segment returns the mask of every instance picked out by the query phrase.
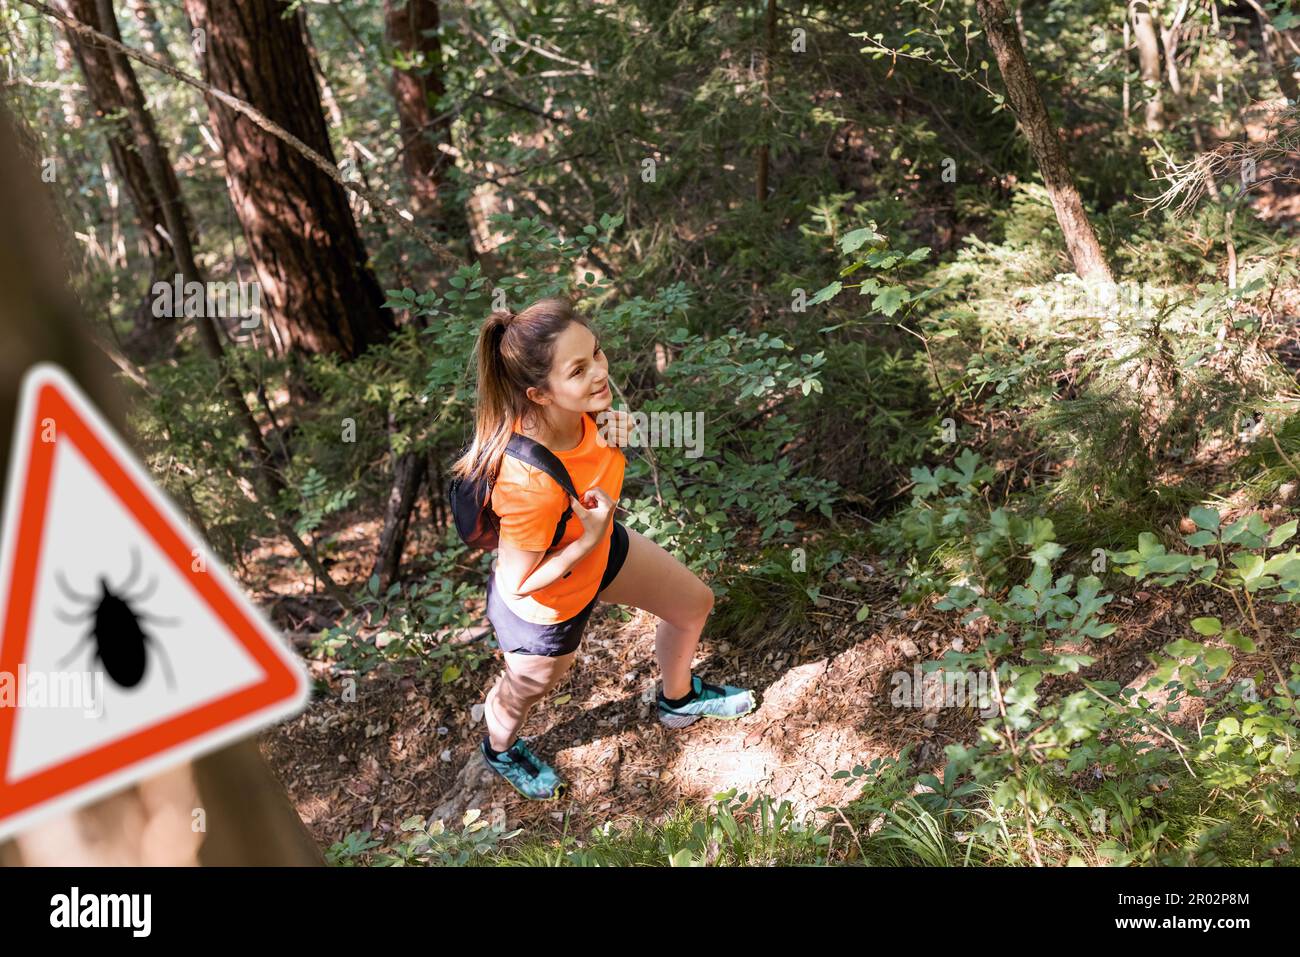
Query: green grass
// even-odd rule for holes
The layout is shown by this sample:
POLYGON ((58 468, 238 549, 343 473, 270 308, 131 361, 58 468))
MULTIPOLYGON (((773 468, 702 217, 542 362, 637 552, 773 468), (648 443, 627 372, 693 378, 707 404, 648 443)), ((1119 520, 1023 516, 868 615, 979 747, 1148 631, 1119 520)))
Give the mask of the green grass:
MULTIPOLYGON (((862 794, 825 820, 836 820, 834 840, 831 825, 797 819, 780 799, 723 793, 704 805, 680 802, 661 823, 633 817, 607 823, 580 837, 566 832, 558 836, 523 833, 485 841, 482 832, 458 845, 443 845, 453 855, 464 848, 476 848, 459 863, 470 866, 508 867, 805 866, 889 866, 912 867, 1031 866, 1033 859, 1024 820, 999 813, 992 801, 993 787, 980 787, 962 805, 935 794, 911 794, 912 779, 899 769, 869 781, 862 794)), ((1035 818, 1035 847, 1045 866, 1289 866, 1300 863, 1293 849, 1300 832, 1300 797, 1283 786, 1253 786, 1237 793, 1208 788, 1189 778, 1173 781, 1158 793, 1137 794, 1128 782, 1106 780, 1086 792, 1060 778, 1043 779, 1051 797, 1050 813, 1035 818)), ((342 845, 353 849, 330 855, 333 864, 377 863, 370 842, 356 834, 342 845)), ((405 861, 409 865, 450 863, 446 859, 426 858, 405 861)))
POLYGON ((737 795, 734 789, 715 795, 705 806, 680 801, 662 823, 635 818, 609 822, 581 837, 569 833, 567 815, 561 836, 505 832, 470 811, 460 829, 420 826, 402 829, 406 836, 383 848, 368 832, 353 832, 329 849, 326 856, 332 865, 379 864, 413 866, 579 867, 602 866, 785 866, 825 864, 830 841, 810 817, 797 819, 789 803, 762 796, 737 795))
MULTIPOLYGON (((1208 788, 1189 778, 1173 781, 1158 793, 1136 794, 1128 786, 1106 780, 1089 793, 1072 787, 1059 778, 1048 783, 1052 812, 1035 820, 1035 845, 1040 858, 1046 866, 1293 866, 1300 863, 1292 847, 1300 833, 1300 797, 1285 788, 1253 786, 1237 793, 1208 788)), ((946 807, 923 796, 910 796, 891 801, 864 797, 843 808, 845 818, 861 830, 856 845, 862 860, 874 866, 1029 866, 1032 860, 1025 820, 1002 815, 990 800, 994 789, 981 787, 974 802, 961 807, 946 807)))

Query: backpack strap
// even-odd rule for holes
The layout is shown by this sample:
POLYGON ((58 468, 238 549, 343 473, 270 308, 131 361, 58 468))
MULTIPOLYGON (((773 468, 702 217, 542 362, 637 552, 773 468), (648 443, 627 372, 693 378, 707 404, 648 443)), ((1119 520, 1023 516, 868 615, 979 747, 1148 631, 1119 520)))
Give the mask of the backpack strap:
MULTIPOLYGON (((506 453, 519 460, 543 471, 570 496, 575 499, 579 497, 573 485, 567 469, 554 453, 543 445, 519 433, 513 433, 507 446, 506 453)), ((572 504, 566 504, 565 510, 559 521, 550 548, 555 547, 563 536, 568 521, 572 514, 572 504)))

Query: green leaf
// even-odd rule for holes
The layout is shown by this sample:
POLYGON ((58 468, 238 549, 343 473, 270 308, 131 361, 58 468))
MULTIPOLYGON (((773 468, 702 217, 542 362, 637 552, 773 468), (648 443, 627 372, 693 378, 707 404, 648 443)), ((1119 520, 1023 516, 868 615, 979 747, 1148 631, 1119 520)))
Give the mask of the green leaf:
POLYGON ((1229 629, 1224 635, 1224 641, 1228 644, 1246 653, 1252 653, 1256 650, 1256 646, 1252 639, 1244 635, 1235 629, 1229 629))
POLYGON ((1029 556, 1031 560, 1037 565, 1045 566, 1049 565, 1064 553, 1065 549, 1057 543, 1051 542, 1047 542, 1034 549, 1029 556))
POLYGON ((816 305, 829 300, 837 295, 842 289, 842 283, 837 280, 818 291, 807 303, 808 306, 816 305))
POLYGON ((1153 573, 1183 572, 1191 570, 1192 561, 1190 556, 1174 554, 1156 554, 1147 559, 1147 569, 1153 573))
POLYGON ((1295 535, 1299 524, 1295 519, 1272 530, 1268 538, 1268 543, 1269 547, 1279 547, 1295 535))
POLYGON ((1176 658, 1192 657, 1204 653, 1205 648, 1203 644, 1179 638, 1169 643, 1162 649, 1168 654, 1176 658))
POLYGON ((1155 555, 1164 554, 1165 550, 1153 533, 1147 532, 1143 532, 1139 534, 1137 551, 1139 556, 1143 558, 1148 558, 1155 555))
POLYGON ((1275 575, 1283 581, 1295 581, 1300 580, 1300 555, 1293 547, 1291 551, 1272 556, 1265 564, 1263 572, 1266 575, 1275 575))
POLYGON ((845 235, 839 241, 842 252, 846 254, 856 251, 868 242, 878 242, 884 238, 875 230, 874 225, 853 230, 845 235))
POLYGON ((904 287, 898 286, 886 286, 876 295, 872 302, 872 307, 878 310, 888 317, 892 317, 903 303, 909 301, 910 295, 904 287))
POLYGON ((1215 617, 1201 617, 1192 620, 1191 625, 1194 631, 1202 635, 1209 636, 1218 635, 1222 629, 1221 621, 1215 617))
POLYGON ((1251 581, 1263 574, 1265 563, 1264 558, 1257 554, 1235 554, 1230 557, 1233 564, 1237 566, 1244 581, 1251 581))
POLYGON ((1201 506, 1195 506, 1190 511, 1190 516, 1198 528, 1210 531, 1216 531, 1220 524, 1220 517, 1217 510, 1201 506))
POLYGON ((1240 519, 1224 529, 1222 537, 1224 544, 1240 544, 1246 548, 1258 548, 1263 546, 1265 542, 1265 536, 1270 530, 1267 524, 1258 513, 1252 513, 1246 518, 1240 519))
POLYGON ((1213 668, 1222 668, 1226 670, 1232 667, 1233 661, 1231 653, 1225 649, 1221 648, 1214 648, 1207 651, 1204 656, 1207 665, 1213 668))

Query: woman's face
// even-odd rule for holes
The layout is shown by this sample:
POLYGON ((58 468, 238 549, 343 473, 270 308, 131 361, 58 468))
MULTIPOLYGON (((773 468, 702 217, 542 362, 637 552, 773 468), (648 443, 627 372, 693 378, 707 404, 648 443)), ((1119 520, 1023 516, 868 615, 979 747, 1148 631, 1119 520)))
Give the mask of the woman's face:
POLYGON ((609 385, 607 359, 594 333, 581 323, 574 321, 556 339, 551 371, 547 381, 548 395, 537 395, 534 389, 529 389, 529 397, 536 401, 545 397, 557 408, 577 413, 604 411, 612 406, 612 390, 609 385))

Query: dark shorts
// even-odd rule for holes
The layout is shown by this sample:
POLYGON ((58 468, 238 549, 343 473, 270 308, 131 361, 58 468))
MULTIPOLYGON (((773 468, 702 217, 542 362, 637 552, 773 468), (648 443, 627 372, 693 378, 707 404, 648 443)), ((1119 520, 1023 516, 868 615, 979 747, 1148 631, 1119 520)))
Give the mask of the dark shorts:
MULTIPOLYGON (((527 621, 516 614, 499 595, 494 588, 495 574, 489 574, 487 593, 487 617, 493 627, 497 641, 503 651, 552 657, 565 655, 577 649, 587 622, 597 600, 597 595, 580 611, 568 620, 551 624, 540 624, 527 621)), ((598 592, 604 590, 616 577, 628 554, 629 538, 626 528, 616 521, 613 525, 607 566, 598 588, 598 592)))

